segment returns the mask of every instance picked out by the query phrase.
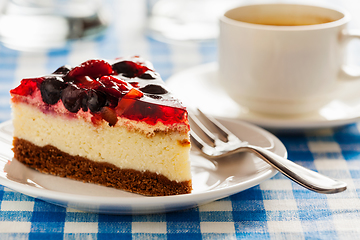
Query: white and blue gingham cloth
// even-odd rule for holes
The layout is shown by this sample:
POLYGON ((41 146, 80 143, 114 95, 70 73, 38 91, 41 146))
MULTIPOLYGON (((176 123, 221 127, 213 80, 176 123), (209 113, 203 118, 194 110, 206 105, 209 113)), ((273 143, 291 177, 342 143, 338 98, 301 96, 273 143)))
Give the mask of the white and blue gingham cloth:
MULTIPOLYGON (((163 214, 123 216, 88 213, 59 207, 14 191, 0 185, 0 239, 180 239, 345 239, 360 239, 360 123, 355 123, 334 129, 323 129, 290 134, 283 133, 275 135, 286 145, 290 158, 297 163, 347 183, 349 188, 344 192, 330 195, 317 194, 303 188, 279 174, 255 187, 218 201, 188 210, 163 214)), ((20 82, 21 78, 46 74, 52 72, 60 66, 66 64, 75 65, 90 58, 104 58, 111 59, 119 56, 140 55, 150 60, 165 80, 173 74, 187 68, 208 62, 216 61, 216 42, 173 45, 159 42, 145 36, 143 29, 146 13, 145 2, 140 0, 130 1, 113 0, 107 3, 112 14, 112 24, 103 36, 89 42, 71 42, 63 49, 41 53, 31 53, 19 52, 0 46, 0 120, 4 121, 12 118, 9 102, 9 90, 20 82)), ((346 8, 359 7, 354 1, 347 0, 342 3, 346 8)), ((327 2, 338 3, 334 1, 318 1, 322 3, 327 2)))

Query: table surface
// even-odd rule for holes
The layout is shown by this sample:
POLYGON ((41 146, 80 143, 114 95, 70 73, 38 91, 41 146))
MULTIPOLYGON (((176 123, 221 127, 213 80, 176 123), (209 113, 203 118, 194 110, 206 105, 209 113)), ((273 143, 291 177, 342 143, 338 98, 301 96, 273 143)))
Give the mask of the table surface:
MULTIPOLYGON (((348 188, 345 192, 329 195, 318 194, 300 187, 280 174, 252 188, 223 199, 190 210, 160 214, 124 216, 88 213, 59 207, 19 193, 0 185, 0 239, 179 239, 341 239, 360 239, 360 127, 359 122, 333 129, 323 129, 292 133, 275 133, 288 149, 289 158, 297 163, 348 183, 348 188)), ((119 56, 140 55, 152 61, 156 69, 165 80, 175 73, 200 64, 216 61, 216 42, 178 44, 168 44, 151 39, 144 34, 144 24, 146 20, 146 9, 144 1, 114 1, 105 2, 111 16, 111 25, 102 37, 89 41, 72 42, 62 49, 39 53, 20 52, 0 46, 0 120, 5 121, 11 119, 11 110, 9 104, 9 90, 25 77, 42 75, 53 71, 59 66, 66 64, 75 65, 90 58, 106 58, 111 59, 119 56)), ((335 1, 313 1, 313 2, 338 4, 355 13, 360 10, 359 4, 355 0, 335 1)), ((351 61, 360 63, 360 53, 357 46, 352 46, 351 61)), ((350 27, 360 26, 359 16, 355 14, 350 27)), ((242 1, 241 3, 258 2, 256 1, 242 1)))

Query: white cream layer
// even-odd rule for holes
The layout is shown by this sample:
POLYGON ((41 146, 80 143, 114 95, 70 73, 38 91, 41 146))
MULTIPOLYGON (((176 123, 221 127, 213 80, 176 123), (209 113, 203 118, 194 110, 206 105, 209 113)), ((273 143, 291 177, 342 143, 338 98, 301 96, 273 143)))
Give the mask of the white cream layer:
POLYGON ((25 103, 13 103, 13 114, 14 136, 29 141, 38 146, 52 145, 62 151, 74 156, 78 155, 94 161, 111 163, 120 168, 125 169, 134 169, 140 171, 146 170, 163 175, 171 180, 179 181, 187 181, 191 179, 189 156, 190 144, 182 145, 180 141, 189 140, 187 133, 170 132, 166 134, 159 133, 152 137, 148 137, 144 134, 137 131, 129 131, 127 127, 124 127, 119 124, 111 128, 105 120, 101 126, 94 126, 91 122, 87 122, 82 119, 56 116, 53 113, 45 114, 36 107, 25 103))

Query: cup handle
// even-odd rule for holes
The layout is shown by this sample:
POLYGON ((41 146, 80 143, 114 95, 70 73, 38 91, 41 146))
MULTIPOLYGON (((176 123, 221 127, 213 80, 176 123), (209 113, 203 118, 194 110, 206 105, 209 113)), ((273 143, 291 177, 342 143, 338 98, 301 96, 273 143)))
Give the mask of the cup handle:
MULTIPOLYGON (((359 68, 355 69, 352 67, 347 65, 343 65, 340 70, 339 77, 339 79, 345 80, 349 80, 360 79, 360 70, 359 68)), ((360 41, 360 31, 358 30, 346 30, 345 28, 342 32, 342 37, 341 39, 343 40, 344 46, 348 44, 351 40, 355 39, 359 39, 360 41)))

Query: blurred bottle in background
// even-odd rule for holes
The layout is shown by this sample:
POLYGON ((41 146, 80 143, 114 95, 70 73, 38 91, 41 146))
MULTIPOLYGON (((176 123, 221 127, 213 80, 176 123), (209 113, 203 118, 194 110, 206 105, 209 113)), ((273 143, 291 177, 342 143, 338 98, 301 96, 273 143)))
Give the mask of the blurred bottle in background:
POLYGON ((107 26, 107 20, 103 13, 103 7, 101 1, 95 0, 7 0, 2 2, 0 16, 0 41, 6 46, 13 49, 28 51, 37 51, 46 50, 54 48, 59 48, 65 45, 67 41, 73 39, 89 38, 99 35, 107 26))

